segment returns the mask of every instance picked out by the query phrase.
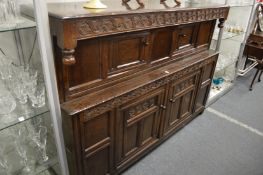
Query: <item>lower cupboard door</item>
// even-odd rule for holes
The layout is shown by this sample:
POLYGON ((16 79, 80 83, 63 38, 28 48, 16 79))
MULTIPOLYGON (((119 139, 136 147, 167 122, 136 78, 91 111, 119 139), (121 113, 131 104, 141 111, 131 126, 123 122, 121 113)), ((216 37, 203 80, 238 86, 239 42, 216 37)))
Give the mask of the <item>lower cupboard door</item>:
POLYGON ((116 147, 116 154, 117 168, 121 168, 138 156, 140 152, 145 150, 151 146, 158 141, 158 137, 160 117, 161 113, 159 109, 161 104, 163 100, 164 92, 164 88, 160 88, 160 89, 145 95, 131 102, 120 107, 118 111, 117 118, 117 130, 116 134, 117 138, 116 147))
POLYGON ((90 118, 83 115, 81 125, 81 132, 83 156, 83 162, 85 175, 107 175, 112 174, 113 170, 113 146, 114 134, 113 130, 114 126, 114 111, 109 111, 100 115, 90 118))
POLYGON ((164 134, 167 134, 174 130, 187 118, 192 115, 193 100, 194 90, 192 89, 184 94, 172 100, 171 101, 168 108, 167 113, 168 111, 167 117, 165 123, 165 128, 164 134))
POLYGON ((196 88, 197 87, 200 75, 199 72, 195 72, 180 82, 175 82, 171 87, 169 93, 169 101, 167 107, 167 112, 165 117, 164 128, 164 135, 168 134, 173 131, 177 129, 181 124, 183 124, 186 119, 192 115, 193 111, 196 88))

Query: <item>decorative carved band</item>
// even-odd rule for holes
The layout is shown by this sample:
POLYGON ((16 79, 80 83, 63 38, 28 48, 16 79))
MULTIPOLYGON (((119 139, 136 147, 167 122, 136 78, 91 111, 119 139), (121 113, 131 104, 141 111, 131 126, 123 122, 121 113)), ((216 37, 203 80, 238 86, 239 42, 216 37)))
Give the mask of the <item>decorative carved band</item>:
POLYGON ((222 18, 226 18, 228 14, 229 8, 227 7, 221 7, 223 8, 197 9, 190 10, 184 11, 174 11, 153 13, 135 14, 126 15, 120 16, 121 15, 108 17, 86 18, 78 20, 76 25, 77 33, 77 38, 80 39, 92 38, 93 37, 108 35, 130 31, 136 31, 154 28, 162 26, 169 26, 200 21, 210 20, 222 18))
POLYGON ((89 109, 84 112, 84 120, 86 121, 91 119, 108 111, 129 101, 139 97, 143 95, 148 92, 158 88, 168 83, 169 82, 176 80, 188 74, 188 73, 196 71, 203 67, 203 66, 208 64, 214 61, 214 57, 211 57, 199 63, 197 63, 182 70, 173 74, 167 76, 163 78, 139 88, 135 90, 118 97, 114 98, 114 99, 101 104, 93 108, 89 109))

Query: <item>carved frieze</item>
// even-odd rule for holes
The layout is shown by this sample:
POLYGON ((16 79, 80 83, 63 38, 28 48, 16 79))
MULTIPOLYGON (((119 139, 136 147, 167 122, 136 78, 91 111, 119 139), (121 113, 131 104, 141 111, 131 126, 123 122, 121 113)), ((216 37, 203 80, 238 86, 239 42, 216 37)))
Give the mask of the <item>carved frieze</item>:
POLYGON ((139 14, 121 15, 106 17, 88 18, 84 18, 77 20, 76 24, 77 34, 77 39, 82 39, 119 33, 130 31, 135 31, 154 28, 156 27, 165 26, 177 25, 182 23, 199 22, 197 21, 211 20, 221 18, 226 18, 228 13, 228 8, 224 7, 219 9, 218 8, 212 9, 196 9, 184 11, 177 11, 163 12, 149 13, 139 14))

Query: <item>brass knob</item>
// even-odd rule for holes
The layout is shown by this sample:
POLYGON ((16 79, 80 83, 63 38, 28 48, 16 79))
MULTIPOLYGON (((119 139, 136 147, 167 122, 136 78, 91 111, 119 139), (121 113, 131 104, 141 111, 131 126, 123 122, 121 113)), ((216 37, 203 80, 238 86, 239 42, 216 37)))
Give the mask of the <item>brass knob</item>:
POLYGON ((178 35, 181 37, 186 37, 187 35, 182 33, 178 35))
POLYGON ((170 102, 175 103, 175 100, 174 99, 170 99, 170 102))
POLYGON ((161 105, 160 107, 165 110, 166 108, 166 106, 165 105, 161 105))
POLYGON ((142 43, 146 46, 150 45, 149 44, 149 42, 145 41, 142 43))

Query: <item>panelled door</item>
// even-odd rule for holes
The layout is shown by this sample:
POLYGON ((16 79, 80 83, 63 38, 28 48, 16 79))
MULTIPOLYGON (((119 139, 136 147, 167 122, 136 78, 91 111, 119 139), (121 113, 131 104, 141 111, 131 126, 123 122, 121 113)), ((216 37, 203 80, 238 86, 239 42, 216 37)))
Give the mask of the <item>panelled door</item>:
POLYGON ((192 73, 185 78, 180 81, 177 80, 176 82, 172 83, 170 88, 169 90, 167 110, 166 112, 164 124, 164 135, 168 134, 173 131, 176 130, 177 126, 193 114, 194 99, 200 75, 200 71, 192 73))
POLYGON ((203 65, 202 71, 201 84, 198 90, 197 97, 196 96, 195 112, 199 113, 200 112, 204 110, 209 93, 212 81, 215 68, 216 64, 217 56, 214 56, 213 59, 214 61, 209 63, 204 66, 203 65))
POLYGON ((122 168, 126 163, 130 161, 138 155, 138 153, 148 148, 158 141, 159 125, 160 120, 164 106, 162 105, 165 91, 164 86, 158 89, 148 93, 139 98, 134 100, 119 107, 117 117, 116 134, 117 138, 116 143, 116 156, 117 168, 122 168))

